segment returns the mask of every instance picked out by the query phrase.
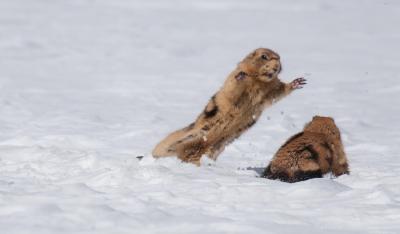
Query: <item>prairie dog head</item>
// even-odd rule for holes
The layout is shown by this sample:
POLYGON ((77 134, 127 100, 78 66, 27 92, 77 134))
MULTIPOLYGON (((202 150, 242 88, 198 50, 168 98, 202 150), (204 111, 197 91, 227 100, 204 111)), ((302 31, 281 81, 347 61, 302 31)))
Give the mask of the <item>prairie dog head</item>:
POLYGON ((330 117, 314 116, 312 120, 312 121, 305 125, 304 130, 305 131, 320 133, 327 135, 329 137, 340 140, 340 132, 334 121, 334 119, 330 117))
POLYGON ((280 56, 272 50, 264 48, 259 48, 254 51, 248 55, 240 62, 238 67, 241 73, 249 76, 254 77, 259 80, 265 82, 269 82, 276 79, 281 70, 280 56))

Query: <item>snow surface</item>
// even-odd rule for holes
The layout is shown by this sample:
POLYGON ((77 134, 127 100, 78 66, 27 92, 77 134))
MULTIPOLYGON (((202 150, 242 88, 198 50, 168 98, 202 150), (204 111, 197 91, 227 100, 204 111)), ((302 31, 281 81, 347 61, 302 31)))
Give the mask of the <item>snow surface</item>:
POLYGON ((368 233, 391 234, 400 233, 400 76, 400 2, 396 0, 299 1, 179 0, 128 1, 124 0, 0 0, 0 229, 2 234, 25 233, 51 234, 66 233, 269 233, 368 233), (215 164, 205 159, 201 167, 182 163, 173 158, 154 161, 150 156, 151 148, 168 133, 193 121, 211 96, 222 84, 227 75, 246 54, 259 46, 275 49, 281 56, 284 70, 281 77, 285 82, 304 75, 310 84, 264 112, 260 121, 247 133, 228 147, 215 164), (257 178, 283 141, 298 131, 316 114, 333 116, 341 129, 351 168, 351 175, 337 178, 326 177, 293 184, 257 178), (146 155, 142 161, 136 160, 136 155, 146 155))

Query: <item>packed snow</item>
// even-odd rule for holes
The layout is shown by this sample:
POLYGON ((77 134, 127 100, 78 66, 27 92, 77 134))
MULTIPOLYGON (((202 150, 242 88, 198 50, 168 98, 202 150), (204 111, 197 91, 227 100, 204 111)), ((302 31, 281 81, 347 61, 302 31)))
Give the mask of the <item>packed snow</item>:
POLYGON ((299 1, 293 0, 246 1, 232 0, 152 0, 140 1, 112 0, 0 0, 0 229, 2 234, 117 233, 331 233, 400 234, 400 68, 400 2, 396 0, 299 1), (283 67, 281 79, 287 82, 302 76, 308 79, 307 85, 265 111, 258 123, 226 149, 215 162, 204 159, 200 167, 183 163, 175 158, 153 160, 150 151, 167 134, 192 122, 235 66, 248 52, 259 47, 271 48, 280 54, 283 67), (352 174, 335 178, 331 176, 290 184, 258 177, 281 144, 289 137, 298 132, 316 114, 333 117, 341 130, 352 174))

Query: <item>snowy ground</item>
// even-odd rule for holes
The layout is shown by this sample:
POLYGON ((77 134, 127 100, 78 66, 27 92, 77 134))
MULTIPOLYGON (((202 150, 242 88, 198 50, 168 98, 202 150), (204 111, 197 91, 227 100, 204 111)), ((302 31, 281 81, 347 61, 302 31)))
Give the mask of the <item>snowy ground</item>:
POLYGON ((70 233, 322 233, 362 233, 391 234, 400 233, 400 67, 400 2, 396 0, 299 1, 179 0, 168 1, 84 0, 0 0, 0 229, 2 234, 27 233, 49 234, 70 233), (228 147, 215 164, 205 160, 201 167, 181 163, 174 158, 155 161, 150 157, 151 148, 168 133, 191 122, 241 58, 253 49, 261 46, 271 48, 280 53, 284 69, 281 79, 288 81, 303 75, 309 80, 308 85, 265 112, 259 122, 241 138, 228 147), (257 178, 257 173, 261 171, 284 140, 301 129, 316 114, 333 116, 341 128, 351 168, 351 175, 333 179, 329 177, 291 184, 257 178), (136 155, 147 155, 141 162, 136 160, 136 155))

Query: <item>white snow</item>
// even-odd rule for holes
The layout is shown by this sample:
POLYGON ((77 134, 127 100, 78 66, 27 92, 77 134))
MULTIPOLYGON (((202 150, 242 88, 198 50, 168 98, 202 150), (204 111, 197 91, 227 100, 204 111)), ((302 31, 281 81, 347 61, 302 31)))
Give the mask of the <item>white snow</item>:
POLYGON ((396 0, 299 1, 293 0, 248 1, 230 0, 156 0, 140 1, 112 0, 0 0, 0 229, 2 234, 121 233, 356 233, 400 234, 400 68, 400 2, 396 0), (286 82, 302 75, 308 79, 308 85, 265 111, 260 120, 253 128, 227 148, 215 163, 205 159, 201 167, 182 163, 175 159, 152 160, 150 153, 155 144, 170 132, 193 121, 211 96, 222 84, 227 75, 246 54, 258 47, 272 48, 280 54, 284 69, 281 78, 286 82), (335 178, 327 177, 293 184, 267 180, 257 177, 283 142, 298 131, 316 114, 334 117, 342 132, 352 174, 335 178), (146 155, 141 162, 135 158, 139 155, 146 155))

